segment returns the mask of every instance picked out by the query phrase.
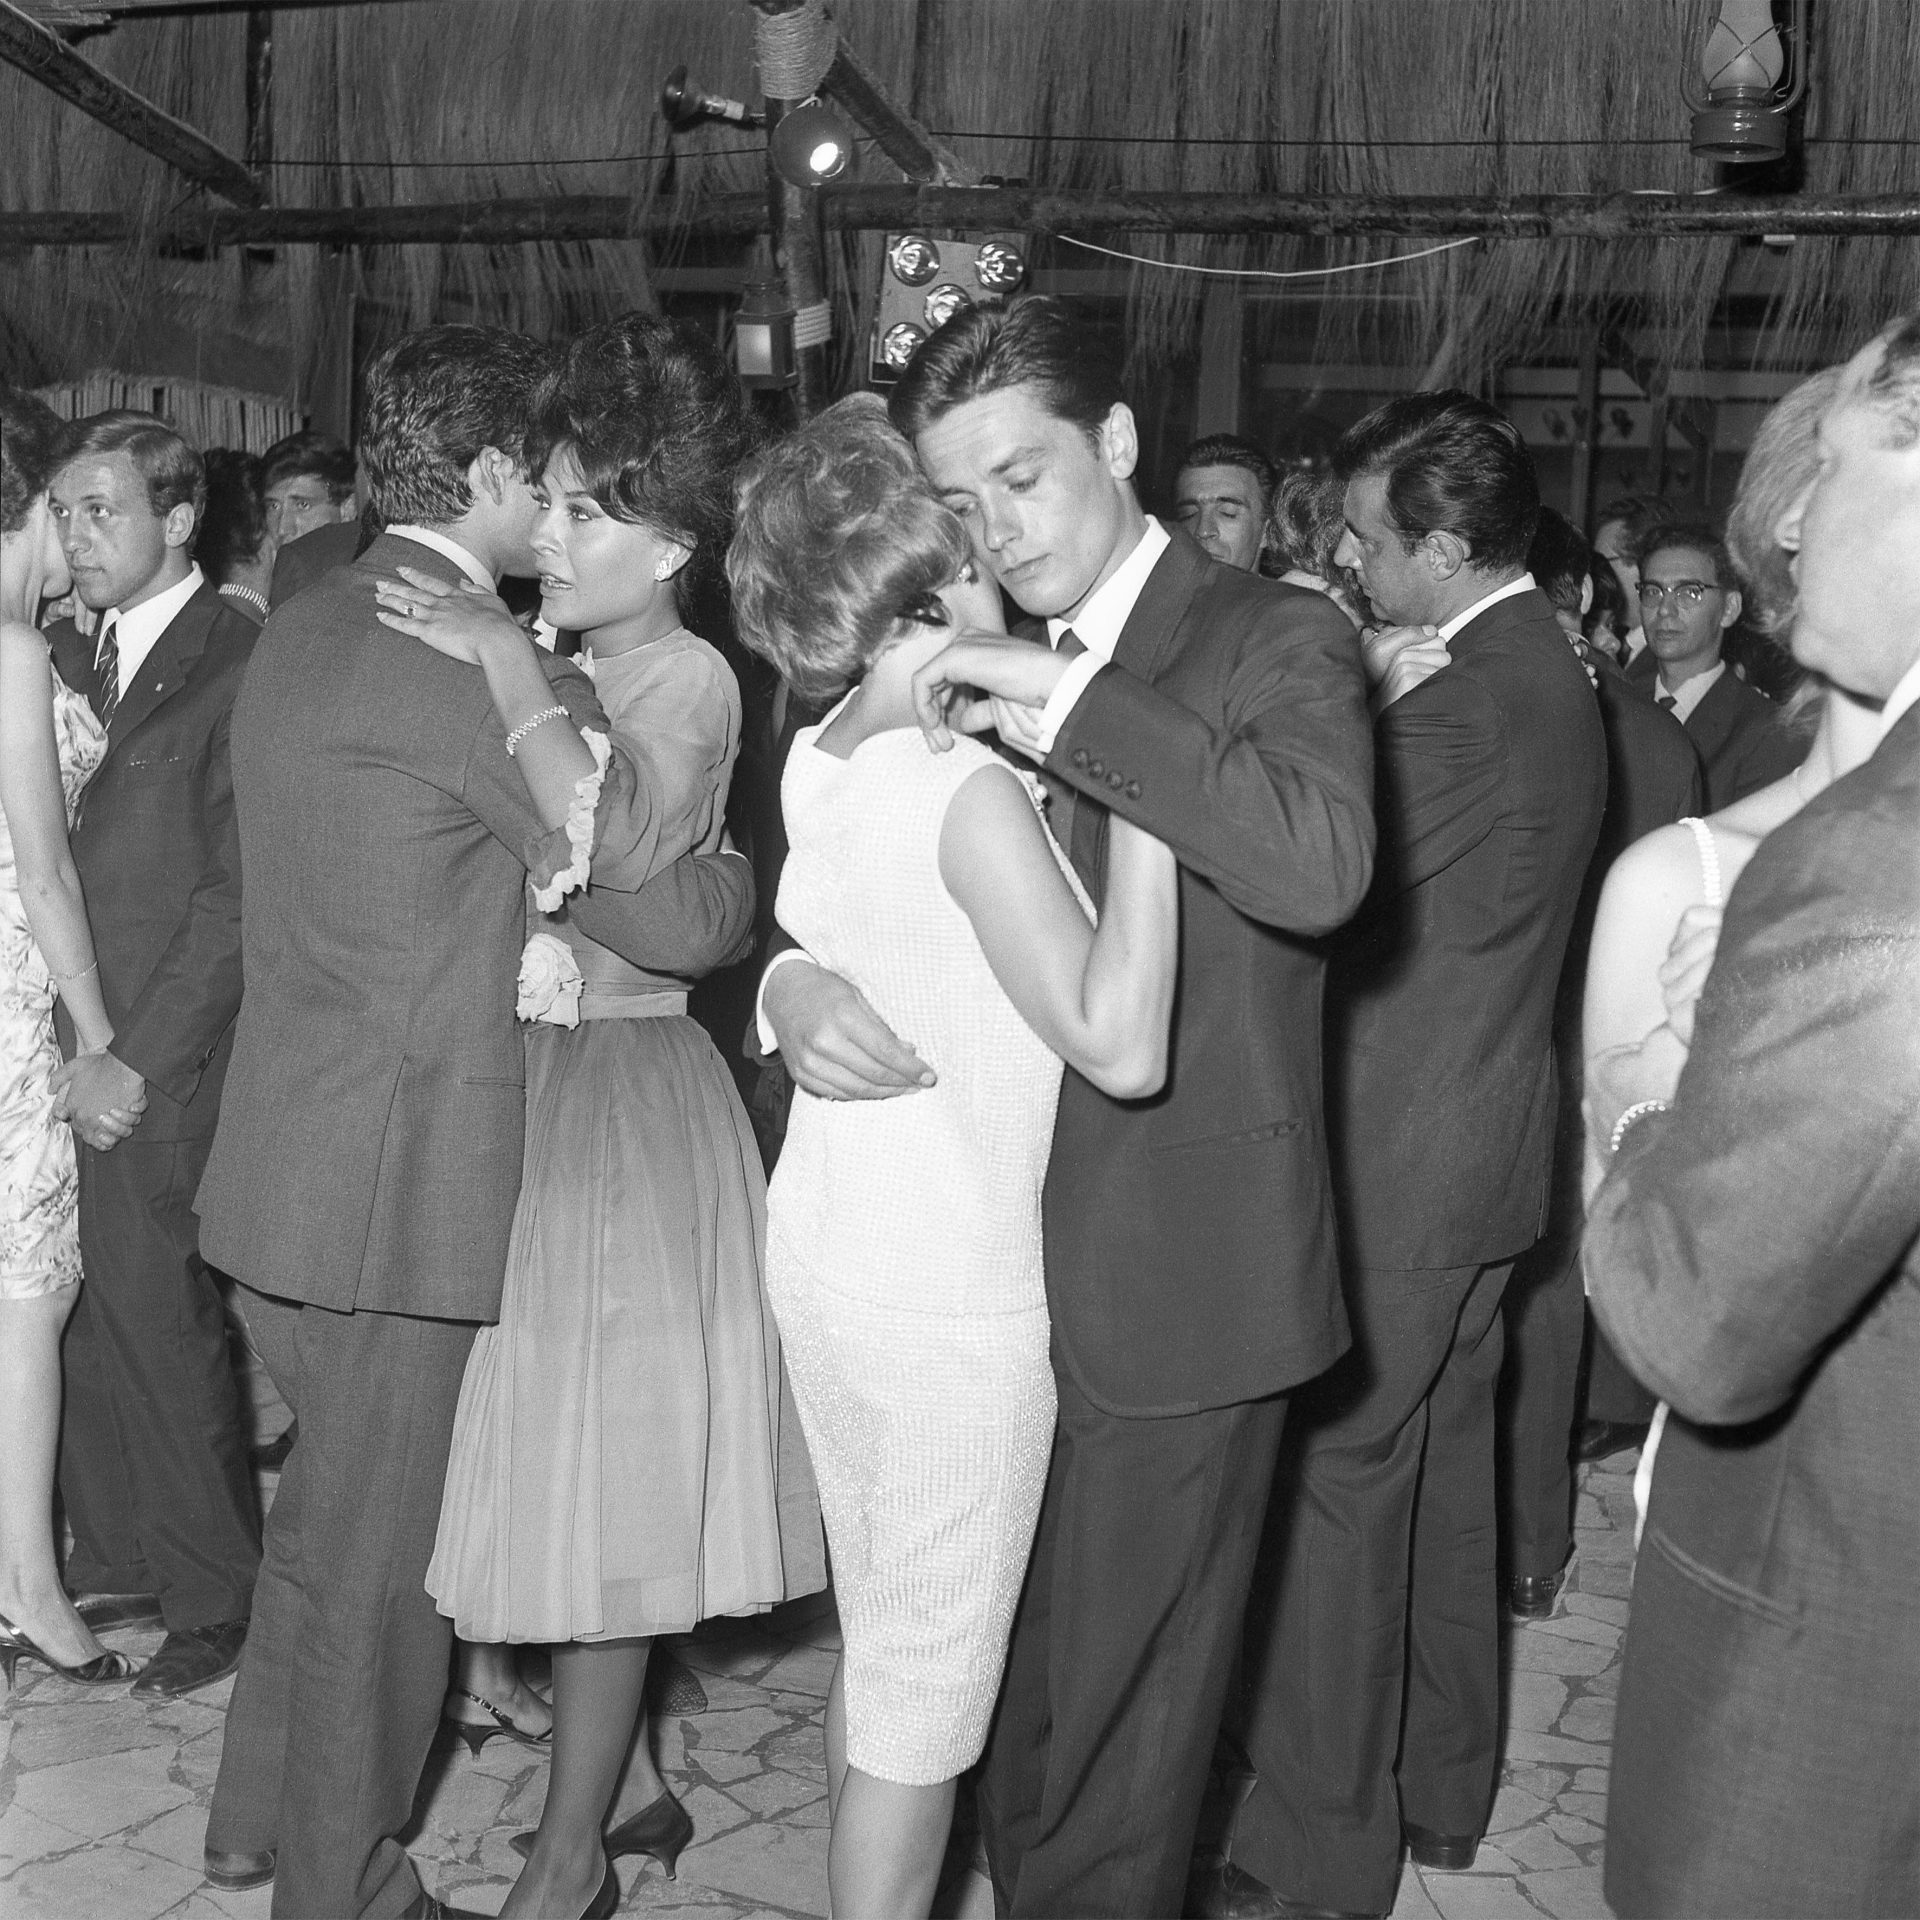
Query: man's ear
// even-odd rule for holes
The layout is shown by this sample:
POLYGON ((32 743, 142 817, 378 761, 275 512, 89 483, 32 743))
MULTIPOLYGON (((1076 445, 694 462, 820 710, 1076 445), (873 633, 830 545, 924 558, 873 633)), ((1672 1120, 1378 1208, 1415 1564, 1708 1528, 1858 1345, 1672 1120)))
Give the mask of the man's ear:
POLYGON ((1436 529, 1426 535, 1422 543, 1428 553, 1430 568, 1437 579, 1450 580, 1466 565, 1470 557, 1470 549, 1455 533, 1442 529, 1436 529))
POLYGON ((1130 407, 1125 402, 1115 402, 1098 432, 1101 452, 1112 476, 1120 480, 1130 480, 1137 468, 1139 451, 1137 423, 1130 407))
POLYGON ((1736 622, 1743 609, 1743 597, 1739 589, 1728 589, 1725 594, 1725 604, 1720 623, 1720 629, 1723 633, 1736 622))
POLYGON ((193 537, 195 529, 195 512, 191 503, 179 503, 169 510, 163 523, 165 543, 169 548, 183 548, 188 546, 193 537))
POLYGON ((516 463, 500 449, 489 446, 483 448, 470 465, 467 476, 470 490, 476 493, 483 492, 498 506, 504 501, 506 487, 517 470, 516 463))
POLYGON ((1579 614, 1582 620, 1591 612, 1594 600, 1595 590, 1593 574, 1589 572, 1583 578, 1579 614))

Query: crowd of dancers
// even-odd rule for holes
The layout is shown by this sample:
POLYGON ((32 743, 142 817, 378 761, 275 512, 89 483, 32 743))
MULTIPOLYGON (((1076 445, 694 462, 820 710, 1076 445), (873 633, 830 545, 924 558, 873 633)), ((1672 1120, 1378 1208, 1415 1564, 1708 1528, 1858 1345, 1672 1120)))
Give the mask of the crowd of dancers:
POLYGON ((271 1886, 279 1920, 446 1914, 400 1844, 438 1721, 551 1750, 550 1785, 506 1915, 611 1915, 623 1853, 673 1864, 695 1830, 652 1755, 647 1704, 657 1639, 833 1586, 846 1645, 827 1706, 831 1908, 840 1920, 926 1914, 969 1775, 1000 1912, 1025 1916, 1386 1914, 1403 1864, 1470 1866, 1499 1772, 1501 1611, 1549 1613, 1569 1572, 1572 1449, 1640 1437, 1644 1526, 1608 1823, 1607 1892, 1620 1913, 1908 1913, 1920 1905, 1911 1756, 1913 1649, 1916 1128, 1920 323, 1904 322, 1782 400, 1754 445, 1726 531, 1635 500, 1603 513, 1598 552, 1550 510, 1512 423, 1464 392, 1408 394, 1355 424, 1324 472, 1286 472, 1231 435, 1188 449, 1165 521, 1142 509, 1138 434, 1109 341, 1038 296, 956 315, 895 385, 770 437, 698 330, 630 314, 556 349, 493 328, 426 328, 371 365, 356 461, 315 437, 205 460, 149 414, 66 421, 7 389, 0 662, 0 1652, 86 1682, 177 1695, 237 1671, 205 1844, 216 1887, 271 1886), (231 1313, 296 1419, 262 1535, 226 1352, 231 1313), (757 947, 755 1117, 688 994, 757 947), (1254 1775, 1223 1864, 1194 1873, 1195 1826, 1219 1739, 1254 1775), (783 769, 777 820, 743 849, 727 827, 742 753, 783 769), (98 1631, 157 1615, 168 1635, 140 1673, 98 1631), (521 1645, 553 1649, 550 1703, 517 1670, 521 1645), (743 707, 734 640, 777 691, 743 707), (726 605, 719 647, 684 623, 726 605))

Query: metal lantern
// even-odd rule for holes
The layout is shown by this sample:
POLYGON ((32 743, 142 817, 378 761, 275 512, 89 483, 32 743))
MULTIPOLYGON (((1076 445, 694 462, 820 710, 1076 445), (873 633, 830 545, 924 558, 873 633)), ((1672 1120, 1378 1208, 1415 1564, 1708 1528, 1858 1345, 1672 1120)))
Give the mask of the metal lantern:
POLYGON ((1807 52, 1807 0, 1790 0, 1789 22, 1783 33, 1770 0, 1711 0, 1696 73, 1684 74, 1682 91, 1693 112, 1691 148, 1696 156, 1729 163, 1754 163, 1777 159, 1786 153, 1786 118, 1805 92, 1807 52))
POLYGON ((749 388, 776 389, 793 386, 797 379, 795 314, 777 288, 763 281, 747 285, 735 323, 735 364, 743 385, 749 388))

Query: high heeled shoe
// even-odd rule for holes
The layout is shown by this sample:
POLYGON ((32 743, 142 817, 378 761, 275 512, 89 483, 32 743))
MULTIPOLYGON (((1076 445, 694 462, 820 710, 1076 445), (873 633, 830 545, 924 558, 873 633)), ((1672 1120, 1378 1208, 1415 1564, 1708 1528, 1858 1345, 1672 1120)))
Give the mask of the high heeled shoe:
POLYGON ((80 1684, 106 1684, 131 1679, 137 1670, 135 1661, 123 1653, 109 1649, 89 1661, 70 1666, 60 1663, 4 1617, 0 1618, 0 1668, 9 1691, 13 1688, 17 1665, 23 1659, 37 1662, 68 1681, 80 1684))
MULTIPOLYGON (((603 1835, 603 1844, 609 1863, 623 1857, 648 1855, 657 1861, 668 1879, 676 1879, 676 1861, 695 1831, 690 1817, 668 1788, 653 1802, 603 1835)), ((528 1830, 510 1837, 509 1846, 524 1858, 531 1854, 536 1830, 528 1830)))
POLYGON ((622 1891, 612 1860, 608 1858, 603 1882, 598 1892, 582 1914, 579 1920, 613 1920, 621 1903, 622 1891))
POLYGON ((483 1697, 457 1686, 448 1692, 477 1705, 492 1717, 493 1725, 477 1724, 458 1719, 443 1710, 443 1721, 468 1747, 471 1754, 476 1756, 491 1738, 503 1736, 521 1745, 541 1750, 551 1748, 552 1725, 537 1735, 528 1733, 513 1720, 510 1714, 483 1697))

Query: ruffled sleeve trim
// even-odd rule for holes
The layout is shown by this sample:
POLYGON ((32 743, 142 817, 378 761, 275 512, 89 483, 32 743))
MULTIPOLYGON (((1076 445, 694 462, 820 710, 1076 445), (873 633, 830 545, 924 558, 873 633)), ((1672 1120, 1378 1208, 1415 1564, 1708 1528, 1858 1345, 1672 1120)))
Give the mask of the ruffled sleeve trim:
POLYGON ((581 734, 594 758, 594 770, 577 781, 564 828, 570 859, 569 864, 545 882, 533 885, 533 901, 539 910, 548 914, 557 910, 566 896, 584 886, 589 878, 595 839, 595 818, 611 753, 609 735, 582 727, 581 734))

